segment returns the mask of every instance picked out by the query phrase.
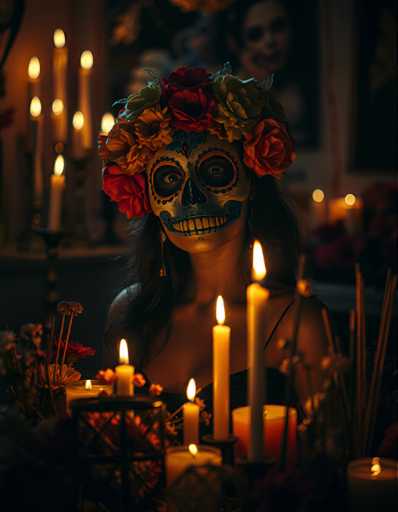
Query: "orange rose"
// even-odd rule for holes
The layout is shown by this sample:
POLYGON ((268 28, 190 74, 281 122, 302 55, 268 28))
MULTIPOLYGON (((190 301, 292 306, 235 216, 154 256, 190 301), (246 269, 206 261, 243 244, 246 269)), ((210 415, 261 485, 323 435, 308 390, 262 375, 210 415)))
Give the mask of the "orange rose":
POLYGON ((155 152, 162 147, 172 142, 171 127, 170 128, 171 119, 169 115, 167 115, 167 107, 161 110, 158 106, 153 108, 149 108, 144 110, 134 123, 135 133, 139 144, 148 148, 155 152))
POLYGON ((271 175, 279 178, 287 168, 296 158, 293 142, 285 126, 276 120, 271 118, 262 120, 258 123, 253 132, 245 134, 244 151, 244 163, 255 172, 258 176, 271 175))

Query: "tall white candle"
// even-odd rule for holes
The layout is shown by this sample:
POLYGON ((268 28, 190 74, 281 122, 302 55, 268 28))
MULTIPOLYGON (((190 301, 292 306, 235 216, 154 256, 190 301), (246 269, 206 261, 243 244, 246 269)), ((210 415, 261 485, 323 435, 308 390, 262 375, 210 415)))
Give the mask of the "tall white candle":
POLYGON ((58 106, 62 105, 62 109, 58 108, 56 114, 53 109, 54 135, 54 143, 58 142, 65 143, 67 136, 67 71, 68 51, 65 42, 65 34, 63 30, 58 28, 54 31, 53 38, 54 45, 53 56, 53 73, 54 101, 58 101, 58 106))
MULTIPOLYGON (((263 426, 263 406, 265 402, 265 384, 266 380, 265 375, 264 352, 263 347, 265 330, 264 326, 265 310, 266 305, 270 292, 259 284, 255 282, 248 286, 247 291, 247 328, 248 350, 248 368, 249 372, 248 393, 248 402, 250 410, 250 431, 248 453, 248 457, 249 461, 260 461, 263 457, 264 440, 263 426)), ((255 241, 253 251, 253 281, 261 281, 266 275, 266 271, 262 249, 260 243, 255 241)))
POLYGON ((134 367, 129 364, 129 359, 128 348, 127 343, 125 339, 121 339, 119 349, 119 361, 120 363, 115 369, 117 377, 116 386, 116 394, 119 396, 132 396, 134 393, 133 383, 134 371, 134 367))
POLYGON ((189 401, 183 405, 183 418, 184 440, 184 445, 194 444, 198 444, 199 438, 199 406, 193 402, 195 398, 196 392, 196 385, 194 379, 190 379, 187 388, 187 397, 189 401))
POLYGON ((50 189, 50 199, 49 210, 48 229, 51 231, 59 231, 61 226, 62 205, 63 199, 63 193, 65 185, 64 166, 64 159, 62 155, 58 155, 55 160, 53 172, 51 176, 50 189))
POLYGON ((93 55, 91 51, 87 50, 82 52, 80 60, 79 81, 79 108, 84 117, 84 123, 82 131, 82 138, 83 148, 89 151, 92 147, 92 131, 91 98, 90 83, 91 71, 93 64, 93 55))
POLYGON ((32 98, 30 105, 30 115, 31 121, 30 125, 32 152, 33 169, 34 207, 37 210, 42 207, 43 199, 43 146, 44 142, 43 137, 43 124, 42 107, 40 99, 36 96, 32 98))
POLYGON ((85 122, 84 114, 80 111, 76 111, 73 117, 72 124, 73 128, 72 143, 72 154, 73 158, 77 159, 81 159, 85 156, 85 152, 83 146, 83 129, 85 122))
POLYGON ((382 512, 392 511, 398 509, 398 462, 395 460, 375 457, 373 458, 365 458, 354 460, 348 465, 347 474, 351 510, 359 510, 365 512, 374 512, 375 510, 382 512))
POLYGON ((28 67, 28 102, 30 105, 31 99, 35 96, 40 96, 40 73, 41 69, 39 57, 35 56, 29 60, 28 67))
POLYGON ((325 198, 325 193, 320 189, 315 189, 312 193, 311 201, 310 218, 310 225, 313 229, 327 222, 328 215, 327 208, 327 202, 325 198))
POLYGON ((220 295, 217 299, 216 310, 216 318, 219 325, 213 326, 213 396, 214 430, 213 434, 215 440, 224 440, 228 438, 229 434, 229 400, 230 349, 230 327, 223 325, 225 320, 225 311, 223 299, 220 295))

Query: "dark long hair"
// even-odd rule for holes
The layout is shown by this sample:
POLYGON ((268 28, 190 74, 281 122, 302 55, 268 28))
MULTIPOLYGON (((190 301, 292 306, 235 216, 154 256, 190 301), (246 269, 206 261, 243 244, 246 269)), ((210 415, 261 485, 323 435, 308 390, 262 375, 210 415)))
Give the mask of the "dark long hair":
MULTIPOLYGON (((158 334, 165 328, 165 342, 167 342, 171 315, 174 307, 189 300, 189 292, 193 277, 191 263, 189 254, 179 249, 167 240, 164 245, 163 256, 167 269, 167 277, 160 277, 160 269, 162 264, 161 233, 160 222, 155 215, 149 214, 143 218, 131 221, 131 244, 132 252, 129 265, 129 284, 140 283, 140 291, 130 304, 124 326, 133 333, 141 346, 136 347, 139 364, 143 366, 152 354, 153 342, 158 334)), ((283 262, 276 275, 271 272, 269 276, 269 282, 276 281, 288 286, 293 285, 294 281, 299 248, 299 234, 296 220, 292 210, 284 198, 276 180, 270 176, 259 178, 255 175, 253 185, 253 195, 249 208, 246 243, 248 248, 254 239, 260 240, 265 246, 278 248, 278 256, 283 262)))

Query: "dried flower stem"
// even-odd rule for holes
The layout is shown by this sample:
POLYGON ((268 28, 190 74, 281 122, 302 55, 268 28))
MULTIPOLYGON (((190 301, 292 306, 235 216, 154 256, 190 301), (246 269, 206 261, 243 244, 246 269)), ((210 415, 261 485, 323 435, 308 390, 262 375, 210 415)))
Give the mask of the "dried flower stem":
POLYGON ((359 265, 355 265, 355 284, 356 306, 356 359, 355 363, 356 387, 356 397, 355 401, 356 409, 355 413, 356 419, 356 430, 357 434, 354 438, 357 457, 360 456, 363 439, 363 416, 365 400, 365 382, 366 378, 365 365, 365 355, 366 345, 364 327, 365 329, 364 312, 363 281, 359 265))
POLYGON ((64 347, 61 365, 60 376, 61 381, 63 377, 63 371, 65 363, 67 350, 70 338, 72 326, 73 325, 74 315, 72 312, 69 319, 67 333, 66 338, 64 343, 64 347))
POLYGON ((56 356, 54 362, 54 368, 53 383, 56 384, 57 369, 60 351, 60 347, 63 335, 63 334, 65 323, 66 314, 64 313, 61 320, 61 325, 59 334, 57 338, 57 349, 56 356))
POLYGON ((391 276, 390 271, 387 276, 381 316, 380 325, 373 370, 365 418, 365 428, 363 444, 363 449, 365 452, 370 450, 372 445, 377 413, 380 397, 381 383, 389 336, 392 313, 395 292, 397 285, 397 275, 391 276))

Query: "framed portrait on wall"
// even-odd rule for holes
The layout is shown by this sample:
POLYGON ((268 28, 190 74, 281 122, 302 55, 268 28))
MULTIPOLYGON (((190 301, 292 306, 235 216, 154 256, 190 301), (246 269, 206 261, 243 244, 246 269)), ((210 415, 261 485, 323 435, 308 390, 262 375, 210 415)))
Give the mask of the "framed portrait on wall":
MULTIPOLYGON (((147 68, 153 68, 158 75, 162 76, 179 65, 203 66, 212 73, 221 68, 226 61, 230 62, 233 73, 245 78, 252 76, 261 80, 273 73, 273 92, 285 109, 290 129, 298 147, 309 150, 318 149, 321 137, 320 128, 320 59, 319 0, 307 0, 301 3, 294 0, 226 0, 218 2, 220 9, 206 12, 198 8, 190 11, 182 9, 180 5, 201 5, 196 2, 184 2, 173 0, 113 0, 107 2, 107 15, 109 35, 109 60, 112 68, 110 89, 112 98, 122 97, 141 88, 148 77, 147 68)), ((207 2, 213 5, 217 2, 207 2)))
POLYGON ((397 172, 398 144, 397 120, 398 90, 397 57, 397 4, 395 0, 380 0, 379 2, 356 0, 354 16, 355 23, 354 32, 356 39, 354 63, 355 67, 353 96, 354 102, 354 134, 352 172, 381 174, 397 172))

